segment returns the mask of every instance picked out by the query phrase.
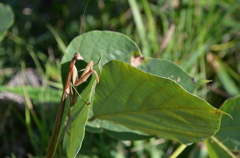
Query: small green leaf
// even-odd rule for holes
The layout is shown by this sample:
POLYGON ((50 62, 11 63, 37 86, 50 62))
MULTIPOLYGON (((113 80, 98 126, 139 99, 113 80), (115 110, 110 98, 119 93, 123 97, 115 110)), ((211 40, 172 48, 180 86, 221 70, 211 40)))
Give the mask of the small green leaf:
POLYGON ((224 151, 228 156, 226 157, 234 157, 234 155, 239 156, 240 156, 240 133, 239 135, 240 127, 240 117, 239 113, 240 107, 240 96, 237 97, 229 99, 222 105, 221 110, 227 113, 233 117, 227 116, 229 115, 224 115, 222 118, 220 130, 218 131, 214 137, 216 139, 211 139, 207 141, 207 144, 210 156, 215 157, 211 155, 214 154, 219 156, 217 157, 221 157, 224 151), (214 151, 211 149, 215 149, 214 151))
POLYGON ((190 77, 185 71, 172 62, 167 60, 154 59, 150 58, 145 58, 144 62, 140 65, 136 68, 138 68, 148 73, 173 80, 183 87, 186 90, 191 93, 197 88, 198 84, 198 83, 194 81, 194 78, 190 77))
POLYGON ((232 118, 227 115, 224 115, 222 119, 221 126, 220 130, 217 133, 215 137, 216 137, 221 141, 223 142, 224 140, 224 144, 229 147, 232 151, 236 151, 240 152, 240 136, 239 132, 240 128, 240 117, 239 113, 240 107, 240 97, 235 97, 237 98, 233 98, 226 101, 222 107, 221 110, 231 115, 232 117, 232 118), (229 134, 230 133, 232 134, 229 134))
MULTIPOLYGON (((76 156, 80 149, 84 138, 85 132, 85 127, 88 116, 89 105, 82 105, 82 107, 77 116, 74 120, 69 119, 69 127, 65 135, 64 136, 64 142, 63 142, 65 150, 66 150, 67 157, 72 157, 70 158, 76 157, 76 156)), ((78 106, 80 106, 79 104, 78 106)))
MULTIPOLYGON (((70 61, 75 53, 78 52, 84 57, 84 61, 88 63, 91 59, 94 63, 97 63, 101 57, 101 61, 98 66, 101 69, 102 66, 106 63, 111 60, 118 60, 123 61, 130 64, 130 60, 133 55, 138 56, 142 55, 141 54, 139 49, 135 42, 130 39, 130 38, 123 34, 118 33, 109 31, 92 31, 88 33, 86 33, 73 39, 67 48, 66 53, 63 58, 61 63, 62 65, 62 74, 64 81, 65 79, 66 73, 68 70, 68 68, 70 61)), ((85 67, 81 66, 78 62, 76 64, 78 69, 82 69, 85 67)))
POLYGON ((187 92, 181 87, 173 81, 168 79, 151 75, 120 61, 111 61, 103 67, 100 78, 100 82, 96 87, 94 102, 93 107, 94 117, 99 119, 111 121, 115 123, 123 125, 130 129, 137 130, 150 135, 161 136, 170 139, 177 140, 184 143, 195 142, 199 142, 215 134, 219 127, 222 111, 216 109, 203 100, 187 92))
POLYGON ((90 97, 90 93, 95 86, 94 87, 93 79, 90 84, 88 84, 93 86, 89 86, 82 91, 81 96, 82 97, 78 96, 79 98, 77 102, 70 110, 70 119, 68 119, 68 127, 66 132, 65 132, 63 144, 63 147, 65 150, 68 158, 69 157, 75 157, 78 153, 80 151, 83 139, 84 139, 86 122, 87 122, 90 105, 86 105, 85 102, 88 102, 90 97), (84 99, 84 103, 83 101, 84 99))
POLYGON ((14 15, 12 10, 10 6, 9 5, 5 5, 2 3, 0 3, 0 19, 1 23, 0 28, 0 43, 6 34, 7 33, 7 29, 9 29, 12 25, 14 21, 14 15))

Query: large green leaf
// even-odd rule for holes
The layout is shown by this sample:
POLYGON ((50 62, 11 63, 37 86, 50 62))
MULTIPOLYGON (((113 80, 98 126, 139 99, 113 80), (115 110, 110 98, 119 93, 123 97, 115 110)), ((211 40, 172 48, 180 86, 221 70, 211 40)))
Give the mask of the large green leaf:
POLYGON ((0 30, 0 43, 6 34, 7 33, 7 29, 9 29, 13 23, 14 21, 14 15, 12 10, 10 6, 9 5, 5 5, 2 3, 0 3, 0 23, 1 21, 0 30))
MULTIPOLYGON (((145 58, 142 64, 138 66, 138 68, 146 72, 159 76, 168 78, 175 81, 179 84, 184 88, 190 92, 193 92, 194 90, 198 85, 194 80, 193 78, 188 75, 188 74, 175 64, 169 61, 149 58, 145 58)), ((125 129, 123 126, 117 127, 115 126, 120 126, 108 121, 101 121, 97 119, 92 122, 87 124, 87 128, 86 129, 91 132, 103 132, 115 138, 125 140, 136 140, 149 138, 149 136, 145 136, 141 133, 137 132, 133 130, 131 131, 125 127, 125 129)))
MULTIPOLYGON (((111 60, 118 60, 123 61, 130 64, 130 60, 133 55, 136 56, 140 56, 141 54, 139 49, 135 42, 125 35, 119 33, 108 31, 91 31, 93 32, 86 33, 73 39, 67 48, 66 54, 64 56, 61 63, 62 63, 62 77, 64 82, 65 78, 65 77, 67 73, 69 64, 74 54, 74 53, 78 52, 84 57, 84 61, 88 63, 91 59, 94 63, 96 63, 100 60, 98 67, 101 69, 102 66, 106 63, 111 60)), ((79 70, 84 68, 85 65, 81 62, 77 62, 76 65, 79 70)))
POLYGON ((219 127, 220 121, 222 114, 221 110, 216 109, 203 100, 187 92, 181 87, 173 81, 169 79, 156 76, 146 73, 125 63, 118 61, 111 61, 103 67, 100 78, 101 83, 97 84, 96 89, 93 107, 94 117, 99 119, 112 121, 112 122, 123 125, 131 129, 140 131, 150 135, 159 135, 169 139, 173 139, 185 143, 202 141, 207 138, 215 134, 219 127))
POLYGON ((231 115, 232 117, 225 115, 222 118, 220 130, 217 132, 215 136, 207 141, 207 144, 210 156, 214 158, 215 157, 219 157, 223 156, 223 153, 225 153, 226 157, 234 157, 234 155, 240 156, 240 133, 239 135, 240 127, 240 117, 239 113, 240 107, 240 96, 233 98, 227 100, 223 105, 221 109, 223 111, 231 115))

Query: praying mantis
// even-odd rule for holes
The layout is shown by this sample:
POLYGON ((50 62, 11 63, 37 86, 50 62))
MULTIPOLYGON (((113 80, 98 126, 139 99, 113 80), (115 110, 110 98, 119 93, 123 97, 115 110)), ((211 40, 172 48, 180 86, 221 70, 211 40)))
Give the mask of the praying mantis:
MULTIPOLYGON (((58 110, 54 126, 50 141, 46 155, 46 158, 51 158, 54 156, 57 146, 59 139, 61 129, 61 123, 63 119, 64 107, 65 107, 66 99, 69 95, 70 100, 70 104, 73 105, 75 104, 74 94, 73 93, 72 86, 78 86, 84 82, 88 81, 87 80, 93 72, 95 74, 97 83, 99 82, 99 78, 97 73, 96 72, 93 68, 94 64, 92 60, 88 63, 79 79, 78 76, 78 71, 75 65, 75 62, 78 60, 84 60, 84 58, 78 52, 76 53, 75 53, 70 63, 67 75, 66 80, 63 91, 58 109, 58 110)), ((89 104, 91 103, 87 103, 84 101, 85 104, 89 104)))
MULTIPOLYGON (((92 73, 94 73, 96 77, 97 83, 99 82, 99 78, 98 75, 94 69, 93 71, 93 61, 91 60, 87 65, 82 74, 80 78, 78 78, 78 73, 77 69, 75 65, 76 60, 84 60, 84 58, 79 54, 81 53, 75 53, 74 56, 71 61, 70 64, 67 77, 64 88, 64 92, 63 93, 65 97, 67 95, 65 94, 70 94, 70 101, 71 105, 74 105, 75 103, 73 92, 71 88, 71 84, 74 86, 78 86, 87 80, 92 73), (71 79, 72 79, 72 83, 71 83, 71 79)), ((65 99, 64 97, 63 99, 65 99)))

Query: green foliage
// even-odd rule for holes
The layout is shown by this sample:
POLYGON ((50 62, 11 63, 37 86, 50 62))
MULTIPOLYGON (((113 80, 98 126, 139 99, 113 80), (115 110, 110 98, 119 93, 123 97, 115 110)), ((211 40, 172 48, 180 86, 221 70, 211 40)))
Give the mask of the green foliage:
POLYGON ((223 116, 220 129, 216 134, 216 135, 206 141, 209 152, 209 153, 211 157, 220 157, 224 155, 226 155, 223 157, 234 157, 234 155, 238 157, 240 156, 240 148, 239 143, 240 145, 239 139, 240 141, 239 130, 240 125, 239 120, 239 112, 240 96, 237 97, 229 99, 222 105, 221 110, 231 115, 231 117, 227 116, 223 116))
POLYGON ((88 113, 89 107, 88 105, 84 106, 83 104, 83 106, 78 114, 78 116, 73 120, 70 119, 69 122, 70 120, 69 124, 70 124, 66 134, 64 135, 63 144, 64 149, 66 153, 67 157, 76 157, 76 156, 80 149, 85 135, 85 128, 86 122, 88 118, 88 113))
MULTIPOLYGON (((0 35, 1 42, 0 47, 0 79, 1 85, 0 92, 13 92, 23 96, 28 105, 20 109, 13 101, 1 102, 0 115, 0 133, 1 137, 0 156, 24 157, 29 153, 33 155, 41 156, 45 154, 57 108, 50 105, 59 103, 62 87, 62 83, 60 75, 60 60, 65 52, 66 45, 70 43, 68 49, 70 53, 64 54, 63 73, 75 51, 83 52, 89 48, 93 48, 90 52, 95 51, 94 55, 88 52, 83 53, 85 61, 76 63, 79 70, 84 68, 88 61, 92 60, 96 63, 101 62, 93 68, 100 74, 102 67, 111 60, 119 60, 131 64, 130 58, 133 54, 140 56, 140 49, 145 57, 142 64, 137 68, 155 76, 160 76, 176 82, 186 90, 204 99, 218 109, 227 98, 239 95, 240 90, 239 59, 239 1, 228 1, 222 0, 204 1, 162 1, 158 0, 152 1, 128 1, 124 0, 116 1, 94 1, 90 0, 84 15, 82 15, 86 1, 66 1, 62 2, 52 1, 30 1, 2 0, 4 7, 0 9, 0 16, 4 21, 0 20, 0 31, 4 25, 4 33, 0 35), (110 55, 108 47, 115 43, 99 32, 98 38, 109 42, 109 45, 102 44, 102 41, 95 38, 89 38, 83 33, 91 30, 110 30, 123 33, 135 41, 139 46, 130 44, 133 52, 126 52, 125 48, 121 49, 121 53, 116 52, 111 58, 107 59, 110 55), (43 79, 43 85, 36 87, 20 85, 13 87, 5 86, 15 73, 23 69, 21 64, 37 69, 43 79), (75 40, 77 47, 72 47, 70 41, 79 34, 84 34, 75 40), (199 87, 201 83, 206 83, 206 79, 214 82, 199 87), (79 16, 84 17, 83 23, 79 21, 79 16), (91 45, 92 41, 96 42, 95 46, 91 45), (1 13, 8 11, 8 15, 1 13), (96 48, 102 48, 101 52, 96 48), (154 59, 150 57, 160 58, 162 59, 154 59)), ((78 115, 85 110, 89 110, 89 119, 93 116, 94 91, 95 87, 94 77, 91 77, 87 83, 77 87, 83 98, 92 103, 88 109, 82 109, 83 105, 80 99, 77 105, 71 108, 71 116, 66 131, 70 133, 62 138, 64 153, 71 152, 76 153, 81 146, 80 157, 167 157, 174 151, 180 151, 175 149, 182 146, 174 141, 165 139, 161 137, 153 137, 146 134, 109 121, 96 118, 91 122, 87 121, 86 134, 83 133, 86 115, 78 115), (76 132, 81 133, 73 150, 66 148, 70 143, 76 132), (81 129, 74 126, 82 119, 81 129), (137 140, 139 141, 119 141, 121 140, 137 140), (116 138, 120 140, 112 139, 108 136, 116 138)), ((226 115, 222 116, 222 127, 216 135, 208 139, 203 143, 195 143, 183 150, 179 157, 209 157, 233 157, 239 153, 238 145, 239 139, 233 128, 239 128, 236 121, 238 110, 231 110, 222 106, 221 110, 231 115, 233 119, 226 115), (208 154, 204 147, 207 144, 208 154)), ((230 99, 229 104, 234 100, 234 105, 239 105, 238 98, 230 99)), ((121 42, 127 36, 123 35, 115 47, 121 46, 121 42)))
POLYGON ((2 3, 0 3, 0 19, 1 23, 0 28, 0 42, 2 41, 4 37, 7 33, 7 30, 13 25, 14 21, 14 15, 12 9, 9 5, 5 5, 2 3))
POLYGON ((40 98, 44 98, 44 102, 59 102, 60 99, 58 98, 61 98, 61 92, 58 90, 50 88, 38 87, 27 86, 23 88, 24 87, 20 87, 14 86, 16 87, 5 86, 1 86, 0 92, 10 92, 18 94, 24 97, 23 89, 26 90, 29 96, 34 103, 36 103, 40 101, 39 97, 40 98), (56 97, 51 97, 54 96, 56 97))
MULTIPOLYGON (((91 116, 91 120, 98 119, 98 128, 105 128, 109 130, 120 127, 114 127, 114 123, 122 125, 135 131, 128 130, 127 134, 131 133, 135 136, 139 134, 136 131, 142 132, 150 136, 159 136, 180 141, 186 143, 199 142, 215 134, 219 127, 222 112, 212 107, 206 102, 199 98, 192 95, 185 91, 174 81, 170 79, 159 77, 146 73, 118 60, 122 60, 129 63, 131 60, 131 56, 141 56, 138 48, 135 43, 125 36, 118 33, 108 32, 93 31, 76 38, 71 42, 62 61, 62 71, 63 77, 67 75, 69 62, 75 52, 80 52, 86 61, 92 60, 97 61, 99 57, 101 59, 97 66, 100 71, 100 83, 96 85, 96 90, 92 86, 91 82, 86 88, 88 91, 95 91, 95 95, 91 92, 91 96, 93 101, 92 108, 93 112, 91 116), (101 120, 111 121, 110 126, 102 126, 101 120)), ((76 128, 69 128, 66 134, 69 143, 63 142, 63 146, 67 148, 71 146, 71 152, 67 152, 67 156, 78 154, 77 153, 84 136, 84 121, 83 116, 87 116, 89 110, 83 111, 82 106, 85 110, 86 106, 75 105, 73 112, 76 118, 71 123, 72 126, 81 125, 76 128), (69 136, 79 138, 76 145, 76 139, 70 139, 69 136), (73 136, 77 133, 77 136, 73 136)), ((187 76, 185 72, 173 64, 168 64, 168 69, 174 68, 176 77, 187 76)), ((142 67, 142 69, 148 70, 152 73, 157 72, 158 66, 149 68, 149 65, 145 63, 142 67)), ((86 95, 84 89, 83 96, 84 101, 89 98, 90 92, 86 95)), ((166 61, 154 60, 157 66, 162 62, 167 63, 166 61)), ((191 80, 189 76, 184 78, 180 78, 190 83, 191 80)), ((121 131, 113 131, 126 134, 124 129, 120 128, 121 131)), ((191 84, 185 87, 196 86, 191 84)), ((122 136, 118 138, 127 138, 122 136)), ((114 136, 118 137, 115 132, 114 136)))

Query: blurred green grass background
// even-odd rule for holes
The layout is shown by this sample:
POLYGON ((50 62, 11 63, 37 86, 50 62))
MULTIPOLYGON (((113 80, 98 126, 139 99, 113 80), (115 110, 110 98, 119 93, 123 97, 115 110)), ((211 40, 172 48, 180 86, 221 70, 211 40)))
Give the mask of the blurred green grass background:
MULTIPOLYGON (((140 47, 144 56, 159 58, 173 61, 193 76, 196 81, 203 82, 208 79, 213 81, 200 87, 195 94, 205 99, 212 105, 219 108, 226 99, 240 94, 240 0, 214 0, 210 1, 204 0, 199 1, 183 0, 138 0, 111 0, 107 1, 101 0, 94 1, 90 0, 87 6, 87 0, 79 1, 63 0, 59 1, 47 0, 22 1, 14 0, 2 0, 0 1, 11 6, 14 12, 15 20, 6 37, 0 44, 0 82, 2 86, 8 84, 17 72, 30 68, 37 69, 43 81, 40 89, 36 88, 34 92, 24 95, 29 107, 33 106, 34 110, 27 108, 22 111, 10 102, 1 106, 0 117, 1 121, 0 130, 0 157, 8 156, 17 157, 29 155, 39 156, 44 155, 50 135, 57 107, 48 105, 57 105, 61 91, 60 62, 67 46, 74 37, 92 30, 110 30, 124 33, 135 41, 140 47), (33 95, 37 97, 32 102, 28 99, 33 95), (48 92, 50 88, 56 90, 48 92), (57 96, 48 98, 45 96, 57 96), (85 6, 86 10, 84 15, 85 6)), ((80 152, 82 157, 166 157, 180 144, 161 138, 155 138, 150 140, 133 142, 114 140, 105 135, 87 133, 83 146, 80 152)), ((190 146, 182 153, 181 157, 206 156, 201 143, 190 146)))

